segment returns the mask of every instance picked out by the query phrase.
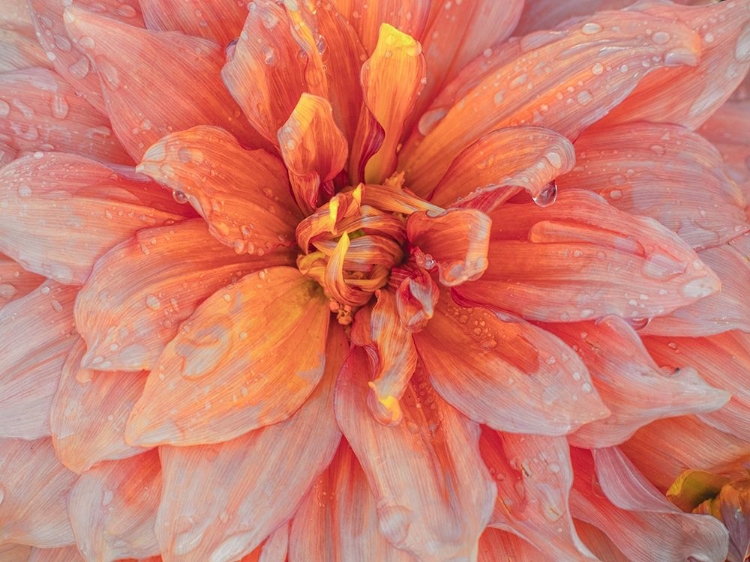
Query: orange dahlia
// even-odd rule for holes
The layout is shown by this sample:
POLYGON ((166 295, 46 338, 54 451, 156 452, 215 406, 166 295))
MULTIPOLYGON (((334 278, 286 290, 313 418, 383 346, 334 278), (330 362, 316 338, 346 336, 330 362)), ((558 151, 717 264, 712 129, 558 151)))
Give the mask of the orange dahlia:
POLYGON ((750 98, 744 78, 750 66, 750 1, 500 0, 0 0, 0 562, 36 561, 264 562, 743 561, 750 553, 750 216, 750 98))

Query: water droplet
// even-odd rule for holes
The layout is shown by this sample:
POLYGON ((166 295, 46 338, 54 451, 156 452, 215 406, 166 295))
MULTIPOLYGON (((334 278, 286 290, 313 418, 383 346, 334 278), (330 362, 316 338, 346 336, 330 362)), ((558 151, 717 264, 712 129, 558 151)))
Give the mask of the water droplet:
POLYGON ((397 546, 407 539, 411 522, 412 514, 411 510, 403 506, 387 506, 380 510, 378 516, 378 525, 381 532, 394 546, 397 546))
POLYGON ((560 155, 556 152, 549 152, 545 154, 545 157, 552 166, 556 169, 561 168, 562 164, 562 159, 560 155))
POLYGON ((272 46, 264 45, 262 49, 263 52, 264 62, 266 65, 273 66, 275 65, 277 61, 275 49, 272 46))
POLYGON ((88 74, 90 70, 90 62, 87 57, 83 56, 79 60, 68 67, 68 70, 74 78, 81 79, 85 78, 88 74))
POLYGON ((183 357, 184 361, 181 372, 182 376, 188 378, 199 378, 212 372, 226 356, 232 346, 232 322, 227 318, 223 318, 213 325, 182 336, 175 345, 175 353, 183 357))
POLYGON ((666 67, 685 66, 695 66, 698 61, 698 57, 696 53, 686 48, 675 48, 667 53, 664 58, 664 64, 666 67))
POLYGON ((592 70, 592 74, 597 75, 601 75, 604 70, 604 68, 602 64, 597 62, 593 65, 592 70))
POLYGON ((115 9, 115 14, 127 18, 131 18, 137 15, 136 9, 129 5, 124 4, 115 9))
POLYGON ((447 113, 447 108, 438 108, 425 112, 419 120, 418 127, 419 133, 424 136, 425 136, 434 129, 445 116, 447 113))
POLYGON ((582 90, 577 94, 577 98, 578 102, 582 105, 586 105, 590 103, 594 98, 592 94, 589 90, 582 90))
POLYGON ((161 301, 154 295, 148 295, 146 298, 146 306, 152 310, 156 310, 160 309, 161 305, 161 301))
POLYGON ((90 50, 95 48, 95 42, 92 37, 84 36, 79 41, 79 45, 84 49, 90 50))
POLYGON ((626 319, 627 323, 631 325, 634 330, 640 330, 646 327, 650 323, 651 319, 647 317, 642 318, 630 318, 626 319))
POLYGON ((557 198, 558 190, 556 182, 554 180, 548 184, 532 199, 536 204, 541 207, 546 207, 553 204, 557 198))
POLYGON ((173 199, 179 204, 184 204, 188 203, 188 199, 187 196, 182 192, 176 190, 172 192, 173 199))
POLYGON ((97 58, 96 62, 100 75, 103 76, 105 85, 111 90, 117 90, 121 84, 118 71, 114 65, 106 59, 102 58, 97 58))
POLYGON ((187 148, 183 147, 178 150, 178 159, 183 163, 191 163, 199 165, 204 161, 204 156, 203 152, 199 149, 195 148, 187 148))
POLYGON ((114 498, 114 495, 112 491, 108 489, 105 489, 102 500, 102 506, 106 506, 110 504, 114 498))
POLYGON ((52 100, 51 105, 52 114, 55 118, 60 119, 64 119, 68 115, 69 109, 69 105, 67 101, 64 96, 55 95, 52 100))
POLYGON ((18 191, 19 196, 25 198, 31 197, 33 193, 31 187, 28 185, 24 184, 24 185, 19 186, 18 191))
POLYGON ((592 35, 600 32, 602 29, 601 25, 596 23, 590 22, 583 25, 581 29, 582 33, 586 35, 592 35))
POLYGON ((613 189, 608 194, 611 199, 616 200, 621 199, 623 195, 623 194, 622 190, 618 189, 613 189))
POLYGON ((669 33, 663 31, 659 31, 654 33, 651 38, 653 42, 660 45, 665 44, 672 38, 669 33))

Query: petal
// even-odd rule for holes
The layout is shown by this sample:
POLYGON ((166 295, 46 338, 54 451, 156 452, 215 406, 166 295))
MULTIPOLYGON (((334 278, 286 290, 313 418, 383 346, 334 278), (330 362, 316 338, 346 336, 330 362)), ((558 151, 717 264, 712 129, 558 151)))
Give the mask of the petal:
POLYGON ((164 478, 162 500, 157 518, 156 531, 165 558, 177 562, 199 562, 209 560, 235 560, 252 551, 275 529, 293 515, 305 494, 331 460, 339 444, 340 434, 335 422, 332 405, 334 381, 348 347, 343 331, 335 326, 331 331, 326 351, 327 357, 326 374, 307 402, 288 419, 214 446, 186 447, 161 447, 164 478))
MULTIPOLYGON (((18 544, 7 543, 0 546, 0 561, 5 562, 28 562, 32 553, 32 549, 30 546, 18 544)), ((67 562, 71 559, 61 559, 53 562, 67 562)))
POLYGON ((547 556, 530 543, 510 533, 488 527, 482 534, 480 540, 478 562, 551 562, 554 558, 547 556))
POLYGON ((739 102, 728 102, 721 106, 702 126, 699 130, 700 134, 709 140, 721 153, 724 161, 728 167, 728 173, 742 188, 747 202, 750 196, 750 99, 739 102))
POLYGON ((5 72, 27 68, 38 67, 52 68, 51 63, 37 40, 28 5, 14 0, 1 0, 0 5, 0 46, 0 72, 5 72))
POLYGON ((536 38, 521 46, 526 50, 520 57, 488 75, 472 90, 453 106, 445 117, 426 137, 412 137, 405 146, 400 158, 410 188, 420 194, 431 191, 462 149, 490 131, 510 125, 532 124, 555 130, 572 140, 588 126, 603 117, 632 90, 644 74, 661 67, 695 63, 700 52, 699 37, 683 26, 638 12, 604 12, 572 25, 566 31, 550 34, 543 42, 536 38), (643 42, 643 29, 650 27, 660 29, 671 38, 665 43, 643 42))
POLYGON ((9 144, 5 142, 0 142, 0 167, 4 166, 13 161, 17 157, 18 153, 17 149, 9 144))
POLYGON ((86 350, 85 343, 79 337, 63 365, 59 385, 52 406, 50 421, 53 443, 57 456, 66 467, 80 474, 102 460, 126 458, 141 453, 144 449, 126 444, 124 438, 125 424, 133 406, 142 393, 146 380, 146 373, 105 373, 82 368, 81 360, 86 350))
POLYGON ((710 517, 682 513, 665 499, 635 468, 617 448, 594 450, 593 459, 588 451, 578 450, 573 456, 576 475, 571 500, 571 506, 574 516, 601 529, 624 554, 632 559, 657 562, 687 560, 692 559, 718 562, 724 560, 727 550, 727 532, 719 522, 710 517))
POLYGON ((139 0, 143 14, 143 18, 148 29, 166 31, 179 31, 185 34, 213 40, 223 47, 240 35, 247 13, 246 1, 228 0, 190 0, 189 4, 182 0, 139 0))
POLYGON ((332 108, 329 102, 322 98, 303 93, 290 116, 278 132, 278 138, 281 154, 288 170, 293 192, 299 207, 309 215, 328 198, 334 194, 333 180, 342 170, 347 160, 348 150, 347 140, 334 121, 332 108))
POLYGON ((574 323, 550 325, 546 328, 576 350, 590 372, 593 383, 604 403, 612 413, 610 417, 587 424, 569 437, 569 441, 577 447, 590 448, 608 447, 622 443, 640 428, 656 419, 713 411, 722 407, 731 398, 729 393, 709 385, 690 367, 662 372, 646 350, 637 333, 626 321, 610 315, 595 323, 574 323))
POLYGON ((26 295, 36 288, 44 281, 44 277, 25 271, 18 263, 7 257, 0 254, 0 309, 8 303, 26 295))
POLYGON ((112 133, 108 119, 95 110, 86 100, 77 95, 75 89, 52 71, 40 68, 33 68, 0 74, 0 134, 8 138, 21 153, 28 153, 40 150, 76 153, 99 161, 126 164, 133 162, 112 133))
POLYGON ((152 183, 125 179, 101 164, 77 156, 59 153, 37 154, 20 159, 0 170, 0 206, 3 210, 4 218, 0 225, 0 251, 17 261, 26 269, 66 284, 84 284, 95 261, 108 249, 133 235, 136 230, 179 220, 181 216, 153 208, 161 194, 151 194, 159 188, 152 183))
POLYGON ((423 373, 418 369, 401 401, 404 421, 396 426, 387 426, 378 422, 366 411, 368 366, 363 352, 355 347, 339 378, 336 396, 336 416, 338 423, 360 462, 377 501, 379 530, 393 546, 405 550, 424 562, 434 562, 461 558, 472 559, 476 552, 479 536, 487 523, 495 500, 495 491, 489 474, 482 463, 478 448, 479 428, 441 400, 432 390, 423 373))
POLYGON ((718 411, 700 416, 703 421, 716 428, 746 441, 750 441, 750 335, 736 330, 714 336, 701 338, 645 337, 643 343, 659 365, 672 369, 687 365, 696 368, 702 377, 712 385, 730 392, 732 396, 729 402, 718 411))
POLYGON ((502 431, 548 435, 566 435, 585 423, 607 416, 608 412, 593 388, 585 366, 571 350, 556 338, 543 330, 525 322, 505 322, 489 311, 479 308, 465 308, 455 305, 448 294, 443 294, 426 329, 414 336, 418 351, 433 384, 442 397, 474 420, 502 431))
POLYGON ((76 340, 73 316, 73 304, 78 289, 47 281, 26 296, 10 303, 0 310, 0 436, 36 439, 50 434, 49 414, 65 358, 76 340))
POLYGON ((349 445, 344 442, 340 446, 330 466, 312 488, 295 515, 291 528, 289 548, 290 562, 327 561, 339 560, 350 562, 409 562, 414 560, 407 552, 394 548, 381 533, 378 527, 377 506, 375 498, 370 489, 365 475, 349 445))
POLYGON ((579 520, 575 520, 575 524, 577 532, 580 538, 584 543, 595 555, 601 562, 630 562, 630 559, 625 556, 609 538, 605 533, 596 527, 588 523, 579 520))
POLYGON ((109 562, 126 558, 144 558, 160 553, 154 530, 154 526, 161 489, 162 478, 158 452, 154 450, 137 456, 115 462, 106 462, 85 472, 78 480, 69 495, 68 506, 73 530, 79 550, 87 562, 109 562))
MULTIPOLYGON (((76 546, 70 546, 56 549, 32 549, 31 556, 23 558, 23 562, 85 562, 85 560, 80 554, 76 546)), ((12 560, 7 562, 13 562, 12 560)))
POLYGON ((569 20, 583 16, 588 16, 597 12, 607 10, 618 10, 634 4, 636 0, 578 0, 574 2, 561 2, 554 0, 535 0, 531 2, 526 2, 519 22, 514 32, 515 35, 525 35, 535 31, 552 29, 569 20))
POLYGON ((89 347, 83 363, 91 368, 106 370, 151 370, 165 347, 178 333, 179 325, 190 316, 203 301, 219 289, 239 280, 242 276, 262 268, 293 263, 292 257, 275 251, 264 256, 240 256, 210 235, 203 219, 193 219, 170 226, 141 230, 134 237, 110 250, 97 263, 90 278, 81 290, 76 303, 77 327, 89 347))
MULTIPOLYGON (((97 110, 106 115, 105 103, 102 94, 97 65, 92 65, 81 46, 67 34, 63 15, 65 8, 73 3, 66 0, 29 0, 38 40, 52 62, 56 72, 75 88, 97 110)), ((109 19, 120 21, 133 26, 142 27, 143 23, 140 6, 138 0, 103 0, 88 5, 82 2, 76 2, 77 7, 104 14, 109 19)))
POLYGON ((224 59, 223 50, 211 41, 172 32, 148 31, 70 7, 66 12, 66 29, 98 69, 105 103, 116 135, 130 155, 139 161, 147 147, 172 131, 178 131, 202 124, 217 125, 226 129, 248 146, 259 146, 259 135, 241 119, 239 109, 224 88, 220 78, 220 72, 224 59), (195 96, 191 84, 200 84, 201 96, 195 96))
POLYGON ((564 322, 598 318, 611 314, 636 320, 662 315, 714 293, 720 289, 720 280, 682 240, 652 219, 632 216, 607 205, 604 200, 595 194, 576 190, 568 190, 560 194, 556 204, 543 208, 533 204, 502 206, 492 214, 493 230, 488 256, 490 265, 480 280, 460 286, 455 290, 467 300, 516 313, 532 321, 564 322))
POLYGON ((699 249, 720 245, 750 228, 745 215, 743 198, 739 189, 724 171, 721 155, 713 146, 700 136, 678 126, 646 123, 632 123, 584 133, 575 143, 577 157, 576 166, 573 171, 559 178, 558 185, 561 189, 574 188, 592 190, 606 198, 614 207, 632 214, 650 216, 675 232, 693 247, 699 249))
MULTIPOLYGON (((396 303, 401 324, 412 332, 417 332, 423 329, 434 314, 434 309, 439 297, 439 288, 427 271, 420 267, 409 270, 407 275, 396 288, 396 303)), ((391 270, 391 281, 396 279, 397 269, 391 270)))
POLYGON ((59 547, 73 544, 73 537, 66 508, 66 495, 77 479, 77 475, 63 467, 55 456, 51 441, 47 438, 34 441, 11 439, 0 439, 0 478, 3 500, 0 506, 0 542, 16 542, 43 548, 59 547))
MULTIPOLYGON (((730 96, 743 79, 750 67, 750 1, 740 0, 733 4, 721 3, 707 6, 683 7, 660 4, 644 5, 640 7, 645 13, 682 23, 701 35, 702 50, 699 64, 691 68, 676 68, 648 76, 619 107, 614 110, 603 122, 607 124, 641 121, 676 123, 694 130, 705 122, 730 96)), ((655 42, 668 41, 669 31, 660 27, 655 28, 651 40, 655 42)))
POLYGON ((484 460, 498 483, 498 495, 491 523, 492 527, 513 533, 534 545, 543 546, 544 553, 557 559, 574 561, 595 560, 592 555, 578 538, 568 508, 568 499, 573 479, 568 442, 564 437, 547 437, 532 435, 504 434, 487 429, 483 432, 480 444, 484 460))
POLYGON ((620 446, 622 450, 644 475, 650 481, 660 489, 666 490, 681 473, 688 469, 697 469, 715 472, 729 472, 739 469, 750 460, 750 442, 746 439, 719 431, 701 422, 696 416, 683 416, 683 417, 658 420, 639 430, 631 439, 620 446))
POLYGON ((209 224, 211 232, 222 242, 235 248, 236 252, 262 255, 277 248, 290 247, 294 238, 294 230, 301 217, 290 194, 283 164, 275 157, 261 150, 248 151, 243 149, 232 135, 216 127, 196 127, 163 138, 147 150, 137 170, 172 189, 180 199, 186 198, 209 224))
POLYGON ((254 551, 242 558, 241 562, 287 562, 287 557, 289 534, 289 525, 286 523, 279 527, 259 546, 254 551))
POLYGON ((674 311, 668 315, 654 319, 653 323, 646 326, 642 333, 652 335, 673 335, 699 337, 711 335, 734 329, 750 331, 750 303, 747 298, 747 291, 750 281, 750 255, 745 257, 730 244, 698 252, 699 258, 718 275, 722 282, 721 291, 689 305, 674 311))
POLYGON ((555 178, 571 170, 576 160, 573 145, 563 136, 553 131, 535 127, 513 127, 493 131, 482 137, 458 154, 430 197, 432 203, 446 207, 458 202, 463 207, 473 207, 488 212, 523 188, 533 197, 537 197, 555 178))
POLYGON ((407 235, 412 247, 416 248, 424 254, 416 259, 428 270, 437 266, 441 283, 446 286, 455 286, 479 278, 488 267, 487 255, 491 223, 490 218, 482 212, 471 209, 450 209, 439 214, 422 211, 411 214, 407 222, 407 235))
MULTIPOLYGON (((369 59, 363 64, 360 78, 366 107, 362 111, 369 111, 383 129, 384 135, 381 146, 370 158, 365 167, 365 182, 376 184, 381 183, 392 174, 396 167, 397 159, 396 155, 404 129, 404 122, 411 113, 421 92, 426 71, 426 65, 421 45, 412 37, 387 24, 383 24, 380 29, 377 45, 369 59)), ((363 133, 358 132, 360 139, 363 133)))
POLYGON ((280 422, 294 413, 313 391, 323 375, 325 360, 325 341, 330 313, 326 298, 315 283, 291 267, 276 267, 244 276, 237 284, 218 291, 206 300, 182 326, 177 336, 168 344, 150 375, 144 393, 132 412, 126 432, 126 440, 145 446, 159 444, 193 445, 225 441, 266 425, 280 422))

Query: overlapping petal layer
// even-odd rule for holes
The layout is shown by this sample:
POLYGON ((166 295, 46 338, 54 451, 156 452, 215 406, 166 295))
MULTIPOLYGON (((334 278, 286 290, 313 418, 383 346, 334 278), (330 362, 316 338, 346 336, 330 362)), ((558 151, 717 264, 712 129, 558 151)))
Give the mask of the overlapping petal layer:
POLYGON ((186 34, 213 40, 223 47, 239 36, 247 15, 247 3, 243 0, 191 0, 187 3, 183 0, 139 0, 139 2, 146 28, 155 30, 168 31, 179 31, 186 34))
POLYGON ((51 63, 36 39, 34 27, 28 7, 25 3, 20 3, 15 0, 1 0, 0 5, 0 43, 4 46, 0 51, 0 72, 4 72, 34 67, 51 68, 51 63))
POLYGON ((40 285, 44 281, 44 277, 25 271, 18 263, 4 255, 0 254, 0 309, 9 302, 24 296, 40 285))

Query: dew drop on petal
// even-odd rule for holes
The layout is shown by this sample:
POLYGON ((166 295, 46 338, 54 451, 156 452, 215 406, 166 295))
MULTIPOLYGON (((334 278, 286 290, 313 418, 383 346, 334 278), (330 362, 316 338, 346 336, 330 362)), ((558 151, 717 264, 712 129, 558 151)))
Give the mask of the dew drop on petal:
POLYGON ((173 199, 179 204, 185 204, 189 201, 187 197, 184 193, 180 191, 174 190, 172 193, 173 199))
POLYGON ((533 199, 536 204, 541 207, 546 207, 553 204, 556 200, 558 191, 557 185, 555 181, 552 181, 545 186, 533 199))

